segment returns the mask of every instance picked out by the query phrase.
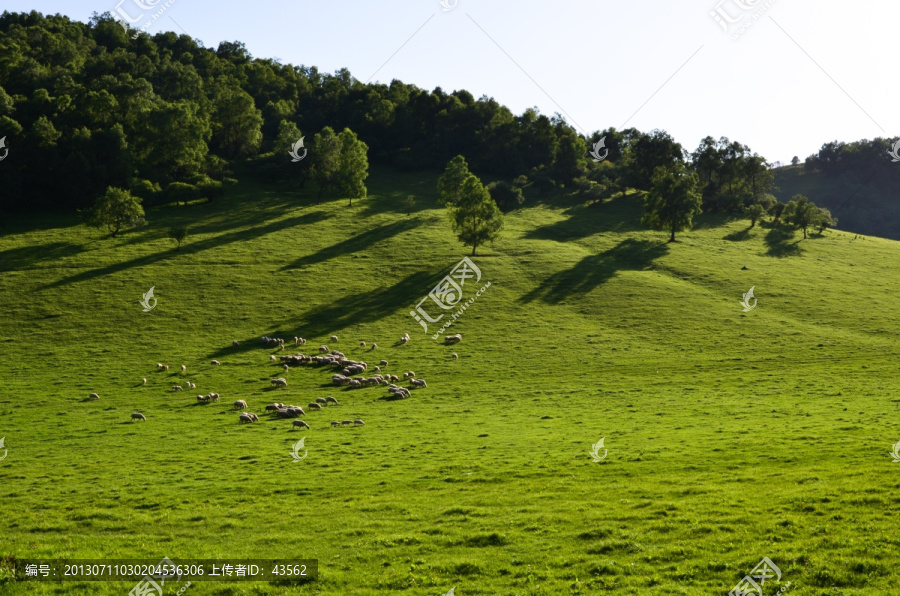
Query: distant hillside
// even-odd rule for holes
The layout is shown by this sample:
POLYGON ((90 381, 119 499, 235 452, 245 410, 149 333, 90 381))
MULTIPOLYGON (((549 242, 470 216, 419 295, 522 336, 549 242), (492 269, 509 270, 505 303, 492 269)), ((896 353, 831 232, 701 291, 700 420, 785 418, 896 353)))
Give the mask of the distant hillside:
POLYGON ((856 233, 900 240, 900 164, 892 161, 888 152, 890 144, 887 140, 877 139, 846 145, 842 143, 827 143, 818 154, 809 157, 804 165, 787 166, 775 169, 775 184, 777 188, 773 193, 779 200, 787 202, 795 194, 803 194, 819 206, 828 208, 838 220, 836 228, 856 233))

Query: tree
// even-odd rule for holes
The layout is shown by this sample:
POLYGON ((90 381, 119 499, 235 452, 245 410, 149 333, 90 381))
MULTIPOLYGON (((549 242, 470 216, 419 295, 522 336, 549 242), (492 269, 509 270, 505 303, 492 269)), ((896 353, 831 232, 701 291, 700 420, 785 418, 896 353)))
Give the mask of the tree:
POLYGON ((791 164, 796 166, 797 165, 800 163, 800 160, 798 156, 794 156, 791 160, 791 164))
POLYGON ((524 202, 524 196, 520 187, 511 185, 504 181, 496 181, 491 183, 487 187, 490 195, 502 212, 506 212, 520 205, 524 202))
POLYGON ((177 243, 177 249, 180 249, 180 245, 187 235, 187 226, 172 226, 167 231, 167 237, 176 241, 177 243))
POLYGON ((407 216, 411 215, 411 212, 415 204, 415 200, 414 195, 408 195, 405 201, 405 204, 407 212, 407 216))
POLYGON ((818 209, 814 216, 813 224, 816 228, 819 234, 823 233, 825 229, 836 226, 838 222, 838 219, 832 216, 829 209, 825 208, 818 208, 818 209))
POLYGON ((103 195, 97 199, 96 203, 89 212, 85 223, 90 226, 99 228, 107 227, 113 238, 122 230, 137 227, 146 224, 140 198, 133 197, 130 192, 121 188, 109 187, 103 195))
POLYGON ((213 88, 212 142, 224 157, 231 158, 255 153, 259 148, 262 138, 261 128, 263 124, 262 112, 256 108, 253 97, 241 88, 240 82, 232 76, 218 78, 213 88))
POLYGON ((641 222, 655 229, 671 231, 669 242, 675 242, 675 233, 691 227, 693 217, 701 212, 702 199, 698 189, 699 182, 695 173, 689 172, 681 162, 671 167, 657 167, 651 179, 651 187, 645 198, 645 213, 641 222))
POLYGON ((803 195, 798 194, 793 196, 791 201, 786 205, 783 215, 785 222, 803 230, 805 240, 807 237, 807 229, 816 222, 819 215, 819 209, 803 195))
POLYGON ((779 202, 775 202, 769 210, 769 214, 773 216, 773 223, 779 223, 786 207, 786 204, 779 202))
POLYGON ((468 164, 462 155, 458 155, 450 160, 438 181, 438 188, 439 194, 438 203, 442 205, 454 205, 459 201, 462 185, 471 174, 468 168, 468 164))
POLYGON ((470 244, 474 247, 472 253, 474 257, 478 245, 494 240, 498 235, 502 227, 503 217, 501 212, 487 190, 475 174, 469 174, 460 187, 457 201, 449 206, 451 224, 453 229, 457 234, 458 239, 466 245, 470 244))
POLYGON ((364 198, 368 195, 365 181, 368 176, 368 160, 367 155, 368 147, 366 143, 358 139, 356 134, 347 127, 338 136, 340 143, 340 151, 339 168, 337 178, 337 183, 341 193, 349 197, 351 207, 353 198, 364 198))
POLYGON ((312 176, 318 187, 317 204, 321 197, 323 191, 336 186, 341 163, 341 141, 331 127, 326 126, 321 132, 314 135, 313 146, 311 150, 313 154, 312 176))
POLYGON ((758 219, 760 219, 766 212, 765 208, 762 204, 756 203, 747 208, 746 211, 751 220, 751 228, 755 226, 758 219))

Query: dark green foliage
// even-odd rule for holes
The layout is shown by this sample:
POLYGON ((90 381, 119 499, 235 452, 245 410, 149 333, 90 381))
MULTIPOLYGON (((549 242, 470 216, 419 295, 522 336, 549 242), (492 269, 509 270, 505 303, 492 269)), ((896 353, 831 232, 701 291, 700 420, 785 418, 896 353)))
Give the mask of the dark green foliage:
MULTIPOLYGON (((469 173, 461 183, 455 192, 451 191, 449 182, 443 177, 444 182, 443 189, 451 193, 455 200, 445 202, 448 206, 451 225, 459 240, 464 244, 473 246, 472 255, 476 254, 477 246, 496 239, 502 227, 503 219, 502 213, 488 191, 474 174, 469 173)), ((458 171, 460 165, 459 161, 455 160, 448 165, 447 170, 451 175, 458 171)))
POLYGON ((696 174, 687 170, 681 162, 667 168, 658 166, 652 178, 652 187, 645 197, 645 213, 642 222, 655 229, 671 231, 669 242, 675 242, 675 233, 692 227, 693 217, 701 212, 701 196, 697 189, 699 183, 696 174))
POLYGON ((510 184, 504 181, 496 181, 489 184, 487 187, 491 197, 495 202, 500 210, 504 212, 511 210, 520 205, 524 202, 524 195, 521 188, 510 184))
POLYGON ((90 211, 86 213, 85 223, 90 226, 100 228, 107 227, 112 237, 116 237, 120 231, 145 225, 144 214, 140 199, 133 197, 129 191, 114 187, 110 187, 96 202, 90 211))
POLYGON ((176 241, 178 250, 180 249, 181 243, 186 237, 188 232, 186 226, 172 226, 167 231, 167 237, 168 237, 176 241))

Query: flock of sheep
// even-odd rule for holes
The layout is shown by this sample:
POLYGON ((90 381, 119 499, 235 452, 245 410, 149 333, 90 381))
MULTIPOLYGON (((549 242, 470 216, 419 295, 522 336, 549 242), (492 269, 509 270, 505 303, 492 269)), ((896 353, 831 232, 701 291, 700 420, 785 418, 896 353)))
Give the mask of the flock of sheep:
MULTIPOLYGON (((336 386, 346 386, 356 388, 379 385, 386 386, 391 399, 405 399, 411 396, 410 389, 427 388, 425 379, 416 378, 414 371, 403 372, 403 378, 409 381, 410 387, 402 387, 396 384, 401 379, 396 375, 382 373, 382 368, 388 367, 388 361, 383 359, 373 369, 374 375, 370 377, 359 376, 369 368, 366 362, 349 359, 341 352, 323 345, 317 350, 324 355, 308 356, 300 353, 280 357, 284 371, 288 371, 292 365, 330 366, 341 369, 341 373, 332 374, 332 383, 336 386)), ((275 418, 298 418, 307 414, 303 407, 275 402, 265 406, 265 410, 274 414, 275 418)), ((336 398, 329 396, 317 398, 306 406, 309 411, 320 410, 329 405, 340 405, 336 398)), ((286 343, 284 339, 262 336, 262 344, 267 347, 279 347, 282 351, 286 343)), ((364 426, 362 419, 346 420, 334 420, 330 423, 332 427, 351 426, 364 426)), ((238 423, 254 423, 260 418, 253 412, 240 412, 238 423)), ((218 393, 211 392, 206 395, 197 395, 197 403, 219 402, 220 397, 218 393)), ((270 380, 273 389, 287 387, 287 381, 283 376, 270 380)), ((463 340, 460 334, 445 337, 445 344, 454 344, 463 340)), ((234 407, 239 410, 248 409, 246 400, 240 399, 233 402, 234 407)), ((311 429, 305 421, 294 419, 292 427, 311 429)), ((136 412, 131 414, 131 421, 147 421, 143 413, 136 412)), ((294 346, 306 345, 306 339, 294 336, 294 346)), ((157 363, 157 372, 169 371, 169 365, 157 363)), ((407 344, 411 339, 406 332, 400 339, 400 344, 407 344)), ((172 392, 184 391, 183 385, 172 385, 172 392)), ((196 384, 190 381, 184 381, 186 388, 196 389, 196 384)), ((98 393, 90 393, 89 399, 99 399, 98 393)), ((273 353, 269 360, 275 363, 279 360, 273 353)), ((186 365, 181 365, 181 371, 184 375, 188 371, 186 365)), ((334 344, 340 340, 334 335, 330 339, 334 344)), ((377 349, 377 343, 368 347, 370 351, 377 349)), ((212 360, 211 365, 220 365, 219 360, 212 360)), ((360 347, 367 347, 366 341, 360 341, 360 347)), ((234 339, 231 346, 236 347, 240 344, 234 339)), ((459 356, 455 353, 451 355, 455 360, 459 356)), ((147 379, 143 377, 143 385, 147 384, 147 379)))

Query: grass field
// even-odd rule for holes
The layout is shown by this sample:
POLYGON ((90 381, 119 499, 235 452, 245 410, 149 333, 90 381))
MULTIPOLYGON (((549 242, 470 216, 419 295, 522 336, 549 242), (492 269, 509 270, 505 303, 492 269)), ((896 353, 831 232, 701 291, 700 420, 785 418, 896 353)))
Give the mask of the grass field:
MULTIPOLYGON (((468 251, 457 243, 435 201, 435 176, 373 171, 368 198, 349 208, 343 198, 314 205, 314 193, 243 185, 218 203, 150 210, 150 226, 112 240, 63 216, 11 222, 0 230, 0 426, 8 456, 0 464, 0 558, 316 558, 321 579, 306 585, 196 582, 186 595, 354 594, 475 595, 641 594, 724 595, 765 556, 783 571, 781 582, 766 582, 763 593, 809 595, 900 594, 897 578, 900 469, 888 453, 900 437, 897 242, 832 231, 804 240, 799 233, 705 215, 675 243, 640 226, 641 201, 631 195, 594 208, 564 202, 534 206, 507 215, 503 238, 472 258, 492 285, 447 332, 465 335, 459 346, 441 346, 408 313, 468 251), (393 374, 412 369, 429 383, 405 401, 387 401, 385 388, 331 388, 331 368, 296 367, 285 374, 258 340, 262 335, 308 338, 307 355, 323 343, 374 364, 385 357, 393 374), (342 403, 305 416, 310 432, 262 413, 270 401, 302 404, 327 394, 342 403), (191 233, 180 251, 163 234, 168 225, 188 222, 191 233), (245 398, 262 420, 242 426, 230 403, 245 398), (295 464, 288 452, 303 435, 309 457, 295 464), (759 306, 745 314, 739 300, 753 285, 759 306), (609 456, 595 464, 588 451, 602 437, 609 456), (365 427, 331 429, 334 419, 363 418, 365 427), (138 301, 154 285, 157 307, 144 313, 138 301), (195 395, 214 391, 223 395, 219 404, 197 405, 195 395), (197 391, 171 392, 172 384, 195 381, 197 391), (414 193, 418 209, 407 217, 403 202, 414 193), (270 378, 286 376, 287 389, 271 389, 270 378), (373 354, 358 346, 361 340, 380 345, 373 354), (135 410, 148 416, 144 424, 129 421, 135 410), (171 364, 170 372, 156 373, 156 362, 171 364)), ((1 594, 127 594, 133 583, 4 583, 1 594)))

